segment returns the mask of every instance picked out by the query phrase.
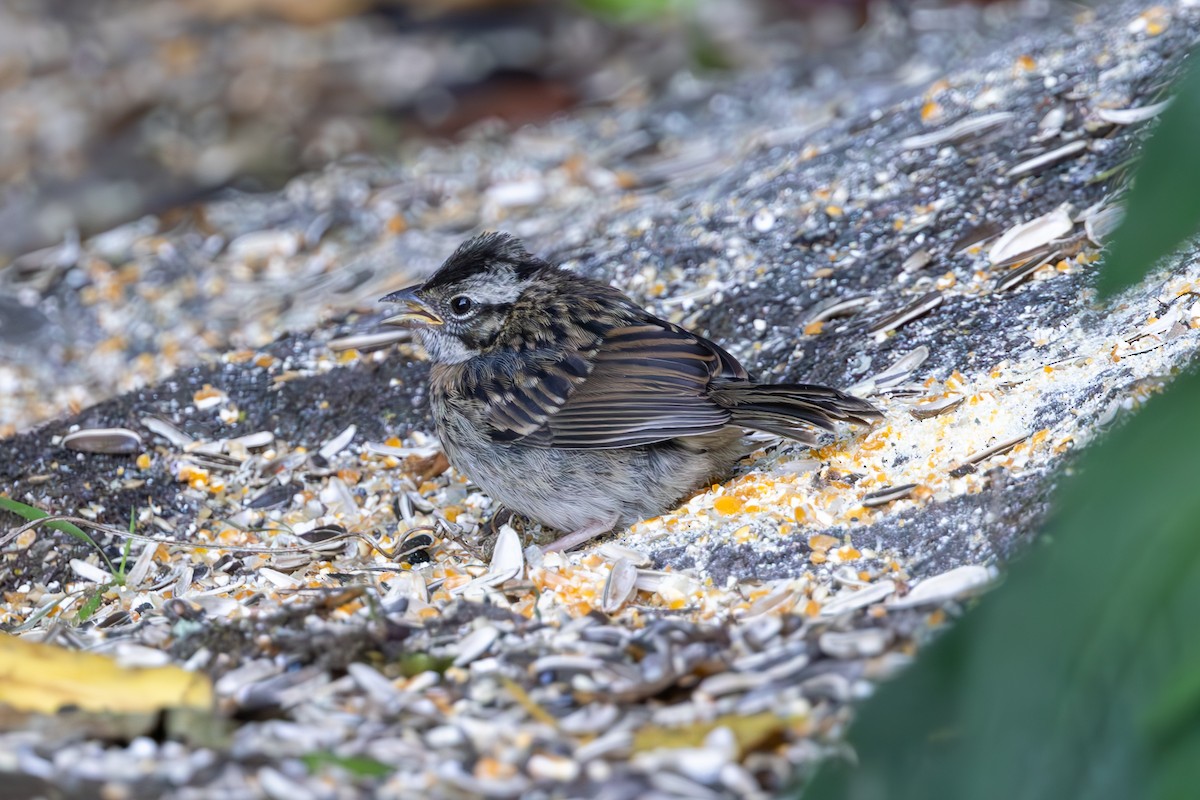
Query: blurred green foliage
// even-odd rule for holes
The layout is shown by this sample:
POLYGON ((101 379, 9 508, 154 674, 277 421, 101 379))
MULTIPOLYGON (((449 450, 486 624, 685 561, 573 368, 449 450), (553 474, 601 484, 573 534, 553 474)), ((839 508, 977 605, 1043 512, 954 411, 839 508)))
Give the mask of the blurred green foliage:
POLYGON ((606 19, 623 22, 632 22, 656 19, 676 12, 693 4, 694 0, 576 0, 579 6, 589 13, 606 19))
POLYGON ((1125 200, 1125 216, 1115 235, 1098 282, 1102 296, 1107 297, 1138 282, 1156 261, 1174 251, 1181 241, 1200 231, 1200 115, 1200 49, 1190 55, 1190 68, 1173 89, 1173 101, 1164 112, 1143 152, 1134 183, 1125 200))
MULTIPOLYGON (((1013 566, 1008 582, 921 655, 916 665, 863 706, 849 736, 860 763, 827 762, 807 788, 805 800, 1023 799, 1160 800, 1200 796, 1200 546, 1200 376, 1193 373, 1176 381, 1166 394, 1147 403, 1128 424, 1085 454, 1060 496, 1048 530, 1053 540, 1013 566)), ((1200 59, 1195 58, 1148 144, 1100 283, 1107 295, 1140 281, 1155 263, 1198 229, 1200 208, 1200 59)))
POLYGON ((1146 406, 1130 423, 1084 457, 1079 477, 1064 488, 1051 530, 1055 541, 1014 566, 1007 584, 931 647, 912 668, 863 707, 851 736, 862 765, 829 764, 809 787, 807 799, 926 798, 1118 799, 1195 796, 1172 793, 1181 782, 1200 780, 1200 726, 1200 638, 1195 632, 1200 609, 1200 429, 1196 422, 1200 377, 1194 374, 1146 406))
POLYGON ((395 771, 393 767, 368 757, 357 757, 339 756, 330 752, 320 751, 301 756, 301 760, 311 774, 317 774, 329 767, 340 768, 355 778, 373 778, 386 777, 395 771))

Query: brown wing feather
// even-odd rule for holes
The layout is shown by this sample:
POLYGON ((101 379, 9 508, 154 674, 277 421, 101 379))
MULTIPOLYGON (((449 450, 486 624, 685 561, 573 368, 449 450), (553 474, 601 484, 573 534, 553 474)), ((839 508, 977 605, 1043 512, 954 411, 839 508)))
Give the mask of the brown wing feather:
MULTIPOLYGON (((597 349, 590 354, 590 370, 585 379, 573 384, 564 401, 556 405, 557 393, 547 401, 532 402, 532 392, 528 387, 508 393, 489 410, 489 421, 497 428, 494 439, 544 447, 602 449, 626 447, 718 431, 730 423, 731 413, 706 396, 713 379, 746 380, 748 374, 733 357, 716 345, 671 324, 647 315, 639 321, 610 328, 597 349)), ((557 367, 549 364, 541 369, 555 371, 557 367)))
POLYGON ((838 421, 868 424, 881 416, 871 404, 827 387, 801 384, 755 385, 743 367, 718 345, 663 320, 646 315, 636 320, 616 323, 598 336, 593 347, 571 351, 538 351, 481 362, 464 374, 464 386, 483 402, 484 417, 496 442, 518 442, 544 448, 614 449, 712 433, 731 425, 758 429, 813 444, 819 431, 832 431, 838 421))
POLYGON ((593 349, 580 352, 559 351, 527 353, 519 356, 499 355, 486 359, 477 359, 464 366, 456 376, 457 390, 477 400, 482 405, 482 419, 490 428, 491 437, 497 441, 512 441, 529 439, 531 444, 539 438, 548 420, 564 406, 579 384, 585 380, 592 370, 593 349))

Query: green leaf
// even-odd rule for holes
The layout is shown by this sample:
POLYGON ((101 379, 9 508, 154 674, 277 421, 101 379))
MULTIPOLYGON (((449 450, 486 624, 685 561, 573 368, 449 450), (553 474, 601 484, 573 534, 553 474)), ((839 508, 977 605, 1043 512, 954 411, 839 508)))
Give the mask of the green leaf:
MULTIPOLYGON (((123 547, 120 561, 114 574, 115 584, 125 587, 127 578, 127 567, 133 541, 131 538, 126 539, 123 547)), ((128 531, 131 535, 135 534, 136 526, 136 507, 131 507, 131 513, 128 527, 128 531)))
POLYGON ((1143 719, 1147 734, 1155 741, 1169 744, 1187 730, 1200 730, 1200 659, 1193 653, 1190 659, 1181 658, 1173 673, 1164 683, 1153 703, 1145 712, 1143 719))
MULTIPOLYGON (((0 508, 15 514, 28 521, 32 521, 49 517, 49 513, 37 508, 5 496, 0 496, 0 508)), ((47 527, 66 533, 96 547, 94 540, 84 531, 74 524, 64 521, 53 521, 47 523, 47 527)))
POLYGON ((329 766, 339 767, 355 777, 385 777, 394 773, 394 768, 388 765, 368 757, 349 757, 339 756, 329 752, 322 751, 306 754, 301 758, 310 773, 316 773, 329 766))
POLYGON ((1200 696, 1194 671, 1200 664, 1200 455, 1200 374, 1179 380, 1164 397, 1153 399, 1128 424, 1085 455, 1076 476, 1064 489, 1049 528, 1056 540, 1013 566, 1008 582, 923 654, 916 665, 864 706, 849 736, 862 765, 827 764, 806 790, 807 800, 951 798, 965 800, 989 798, 1123 800, 1128 798, 1192 796, 1200 782, 1200 696))
POLYGON ((1194 797, 1197 790, 1197 765, 1200 761, 1200 728, 1193 727, 1169 752, 1163 754, 1156 762, 1156 768, 1149 789, 1144 796, 1153 800, 1175 800, 1194 797))
MULTIPOLYGON (((63 520, 57 520, 46 523, 47 527, 67 534, 94 547, 107 566, 110 572, 114 571, 113 566, 101 548, 90 535, 74 524, 63 520)), ((40 509, 21 502, 6 496, 0 496, 0 508, 17 515, 30 522, 48 517, 51 515, 40 509)))
POLYGON ((122 551, 121 558, 114 573, 114 580, 116 584, 122 586, 126 585, 127 575, 127 567, 133 539, 127 539, 124 544, 122 551))
POLYGON ((1160 259, 1176 250, 1186 239, 1200 230, 1200 148, 1196 145, 1200 122, 1200 50, 1191 54, 1188 72, 1175 85, 1171 105, 1163 112, 1156 128, 1146 145, 1131 188, 1125 200, 1126 215, 1114 235, 1114 241, 1100 274, 1098 286, 1103 297, 1109 297, 1123 289, 1139 282, 1160 259))
POLYGON ((76 616, 77 622, 81 623, 86 621, 94 614, 101 604, 103 599, 103 593, 109 589, 109 586, 103 586, 98 589, 92 594, 88 598, 80 608, 76 616))
POLYGON ((441 674, 453 664, 453 658, 432 656, 422 652, 415 652, 402 655, 395 663, 400 673, 406 677, 412 677, 427 671, 433 671, 441 674))

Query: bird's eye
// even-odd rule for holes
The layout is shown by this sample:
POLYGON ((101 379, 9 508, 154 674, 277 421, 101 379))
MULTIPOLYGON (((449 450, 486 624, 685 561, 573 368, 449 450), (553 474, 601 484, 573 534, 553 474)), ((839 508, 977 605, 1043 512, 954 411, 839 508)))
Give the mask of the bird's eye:
POLYGON ((452 311, 455 315, 462 316, 466 315, 473 308, 473 301, 468 297, 464 295, 460 295, 452 298, 449 304, 452 311))

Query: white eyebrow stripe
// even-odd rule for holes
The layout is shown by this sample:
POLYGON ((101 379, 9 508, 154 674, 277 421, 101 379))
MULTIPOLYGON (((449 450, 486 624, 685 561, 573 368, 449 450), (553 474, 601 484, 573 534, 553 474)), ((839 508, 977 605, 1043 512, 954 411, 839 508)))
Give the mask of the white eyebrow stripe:
POLYGON ((489 305, 498 305, 512 303, 520 296, 523 287, 509 274, 505 279, 497 280, 483 276, 475 277, 461 284, 450 297, 464 294, 479 303, 489 305))

